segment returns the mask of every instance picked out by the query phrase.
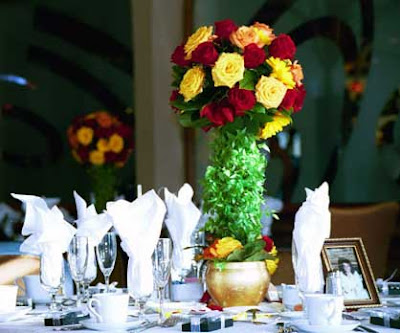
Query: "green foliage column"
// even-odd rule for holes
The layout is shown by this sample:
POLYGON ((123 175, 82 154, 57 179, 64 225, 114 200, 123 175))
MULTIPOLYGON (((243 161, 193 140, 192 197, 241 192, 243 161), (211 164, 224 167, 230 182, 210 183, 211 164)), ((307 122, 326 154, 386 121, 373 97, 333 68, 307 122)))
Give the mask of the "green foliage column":
POLYGON ((94 204, 96 209, 99 214, 106 208, 106 203, 109 201, 114 200, 116 192, 117 181, 116 168, 113 166, 109 166, 104 165, 100 166, 92 166, 87 169, 87 171, 91 179, 91 185, 94 196, 94 204))
POLYGON ((266 162, 257 145, 256 137, 248 134, 245 130, 239 130, 233 133, 222 128, 215 132, 216 136, 211 145, 212 152, 211 165, 207 168, 203 184, 204 211, 210 215, 204 229, 218 238, 233 237, 245 244, 254 240, 261 235, 261 205, 263 201, 263 194, 266 162))

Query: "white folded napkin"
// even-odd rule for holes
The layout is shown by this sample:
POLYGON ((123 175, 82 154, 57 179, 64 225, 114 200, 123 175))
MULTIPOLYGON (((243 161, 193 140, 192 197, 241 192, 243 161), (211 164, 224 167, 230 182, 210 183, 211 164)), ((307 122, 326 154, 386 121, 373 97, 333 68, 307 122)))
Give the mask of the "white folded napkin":
POLYGON ((31 195, 10 194, 15 198, 26 204, 26 212, 25 219, 22 231, 22 235, 29 236, 20 246, 20 251, 35 255, 41 255, 44 267, 40 267, 45 273, 42 277, 50 286, 54 286, 61 280, 59 275, 64 268, 58 266, 64 264, 60 258, 61 254, 66 252, 76 230, 72 225, 65 221, 62 213, 56 205, 49 209, 44 199, 31 195))
POLYGON ((146 193, 132 202, 121 200, 107 203, 107 212, 112 218, 112 222, 122 241, 121 244, 122 249, 127 253, 129 257, 127 273, 127 278, 128 288, 133 297, 144 297, 152 294, 153 290, 153 281, 152 256, 161 232, 162 225, 166 210, 164 202, 159 197, 154 190, 146 192, 146 193))
POLYGON ((75 221, 77 225, 77 236, 84 236, 88 237, 90 246, 97 246, 100 242, 104 236, 109 230, 112 226, 112 222, 110 217, 105 213, 97 214, 96 210, 94 205, 87 206, 86 201, 75 191, 73 192, 76 205, 77 215, 77 220, 75 221))
POLYGON ((329 186, 325 181, 321 186, 313 191, 307 188, 305 189, 307 196, 306 200, 299 209, 295 217, 295 224, 293 232, 293 264, 297 282, 300 291, 312 293, 323 291, 324 283, 321 258, 321 253, 324 241, 330 236, 331 224, 331 217, 329 209, 329 186))
POLYGON ((195 205, 192 201, 193 195, 194 193, 192 188, 189 184, 185 183, 178 192, 178 196, 172 193, 166 188, 164 192, 165 196, 165 201, 167 208, 167 214, 165 222, 173 242, 173 249, 172 264, 174 270, 186 269, 190 269, 192 258, 184 255, 184 248, 191 246, 191 236, 199 221, 201 214, 200 210, 195 205))

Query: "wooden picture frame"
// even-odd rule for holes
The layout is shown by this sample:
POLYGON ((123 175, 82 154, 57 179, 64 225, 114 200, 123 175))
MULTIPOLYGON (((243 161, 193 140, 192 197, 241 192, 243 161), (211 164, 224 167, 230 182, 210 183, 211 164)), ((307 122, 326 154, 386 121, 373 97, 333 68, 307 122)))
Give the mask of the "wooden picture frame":
POLYGON ((340 271, 345 307, 347 309, 355 309, 363 307, 375 307, 381 305, 376 286, 374 277, 368 257, 363 243, 361 238, 337 238, 335 239, 326 239, 322 251, 322 255, 325 277, 328 272, 336 269, 340 271))

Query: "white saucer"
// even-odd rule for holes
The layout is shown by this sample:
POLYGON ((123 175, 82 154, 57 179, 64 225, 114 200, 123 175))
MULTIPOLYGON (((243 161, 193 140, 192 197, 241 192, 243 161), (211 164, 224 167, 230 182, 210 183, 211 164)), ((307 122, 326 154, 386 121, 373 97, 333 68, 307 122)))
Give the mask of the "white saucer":
POLYGON ((136 318, 134 318, 128 317, 127 321, 122 323, 98 323, 94 318, 80 321, 80 322, 84 327, 92 330, 101 331, 123 330, 133 329, 140 326, 145 322, 141 321, 140 321, 136 318))
POLYGON ((286 311, 279 314, 280 316, 286 318, 299 319, 304 317, 304 311, 286 311))
POLYGON ((329 333, 344 332, 351 331, 355 328, 360 325, 360 323, 356 321, 348 320, 343 320, 341 325, 321 326, 323 325, 310 325, 307 320, 297 320, 292 322, 292 325, 302 331, 308 332, 321 333, 329 333))
POLYGON ((23 316, 32 309, 31 307, 27 306, 18 306, 13 312, 0 313, 0 322, 6 322, 10 321, 15 320, 23 316))

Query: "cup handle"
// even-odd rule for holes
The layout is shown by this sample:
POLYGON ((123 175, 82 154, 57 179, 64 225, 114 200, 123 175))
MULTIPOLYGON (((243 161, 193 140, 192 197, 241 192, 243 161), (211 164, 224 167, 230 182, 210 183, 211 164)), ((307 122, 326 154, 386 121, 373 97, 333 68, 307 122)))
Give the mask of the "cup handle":
POLYGON ((103 318, 100 315, 95 309, 92 304, 95 303, 100 304, 100 301, 96 299, 92 298, 88 300, 87 307, 89 312, 96 318, 99 323, 101 323, 103 322, 103 318))

